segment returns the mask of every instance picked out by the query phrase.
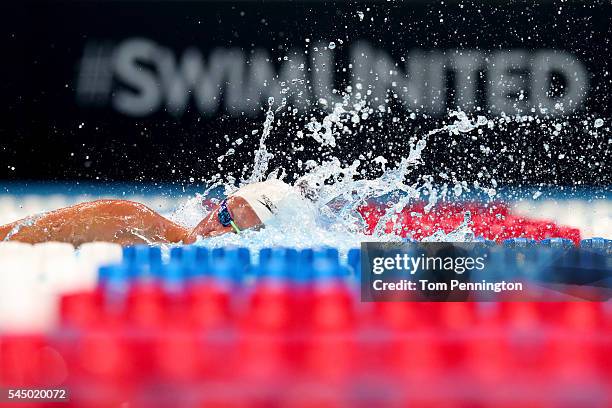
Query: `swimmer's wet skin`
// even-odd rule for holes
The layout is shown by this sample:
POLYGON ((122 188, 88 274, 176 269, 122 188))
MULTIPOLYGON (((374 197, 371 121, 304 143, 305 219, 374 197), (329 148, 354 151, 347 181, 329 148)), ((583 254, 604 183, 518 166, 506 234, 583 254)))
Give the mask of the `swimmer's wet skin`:
POLYGON ((220 205, 214 209, 192 230, 168 220, 144 205, 136 202, 120 200, 102 200, 84 203, 17 221, 0 227, 0 241, 5 240, 35 243, 50 241, 68 242, 74 245, 95 241, 105 241, 128 245, 144 243, 194 243, 198 237, 210 237, 260 226, 273 216, 277 204, 292 188, 280 180, 269 180, 264 182, 251 184, 240 189, 226 199, 224 207, 229 213, 233 223, 221 222, 225 218, 218 213, 224 210, 220 205))

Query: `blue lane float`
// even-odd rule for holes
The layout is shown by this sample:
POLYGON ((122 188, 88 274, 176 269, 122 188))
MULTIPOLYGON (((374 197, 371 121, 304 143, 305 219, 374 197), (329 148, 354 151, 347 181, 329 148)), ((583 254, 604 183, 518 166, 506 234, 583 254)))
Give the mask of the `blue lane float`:
MULTIPOLYGON (((285 280, 300 283, 331 279, 351 281, 359 281, 361 272, 361 251, 356 247, 341 256, 337 248, 262 248, 258 254, 254 254, 247 248, 226 247, 222 248, 210 248, 194 245, 174 247, 166 250, 159 247, 142 245, 124 247, 122 264, 105 266, 99 269, 99 281, 101 285, 116 287, 131 281, 151 279, 171 284, 203 278, 208 278, 240 284, 255 280, 285 280)), ((612 279, 612 240, 601 238, 584 239, 579 247, 575 247, 571 241, 563 238, 549 238, 539 242, 524 238, 507 239, 500 246, 486 240, 477 240, 479 254, 486 254, 490 267, 487 272, 490 279, 527 278, 544 282, 560 282, 574 284, 585 284, 612 279)))

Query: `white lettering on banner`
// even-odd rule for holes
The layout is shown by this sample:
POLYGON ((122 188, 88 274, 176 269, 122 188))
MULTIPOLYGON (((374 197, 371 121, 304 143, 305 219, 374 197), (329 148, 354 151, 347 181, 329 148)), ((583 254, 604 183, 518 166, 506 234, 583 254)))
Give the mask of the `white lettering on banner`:
POLYGON ((529 62, 529 55, 526 51, 520 50, 497 52, 493 54, 488 72, 489 76, 488 85, 488 98, 489 106, 493 112, 499 114, 503 113, 526 112, 529 108, 527 94, 529 87, 527 69, 527 65, 529 62))
POLYGON ((148 39, 131 39, 123 43, 117 50, 114 60, 114 69, 117 76, 132 87, 134 91, 122 90, 118 92, 112 100, 115 109, 129 116, 143 116, 151 114, 158 110, 162 101, 162 90, 159 86, 154 72, 142 65, 142 63, 151 63, 158 51, 157 45, 148 39))
POLYGON ((427 54, 417 51, 410 53, 406 61, 405 72, 401 72, 388 54, 383 51, 375 50, 365 43, 360 41, 353 48, 352 57, 353 63, 354 83, 362 83, 362 88, 372 91, 369 99, 375 106, 384 105, 389 91, 398 96, 405 107, 409 110, 420 110, 433 115, 440 115, 444 113, 446 94, 444 68, 443 64, 444 58, 443 53, 433 52, 427 54))
MULTIPOLYGON (((175 116, 181 116, 185 111, 192 96, 200 113, 207 115, 212 115, 218 110, 219 100, 223 84, 230 83, 242 83, 244 66, 242 53, 236 49, 214 49, 210 56, 208 68, 204 66, 204 60, 198 50, 191 48, 186 50, 177 66, 174 56, 169 50, 162 50, 158 56, 157 61, 163 93, 166 95, 165 106, 169 113, 175 116)), ((234 88, 228 88, 227 97, 231 100, 236 98, 234 88)))
POLYGON ((335 103, 341 103, 342 101, 339 95, 333 93, 334 85, 334 66, 333 51, 327 48, 322 42, 314 46, 319 51, 311 52, 311 59, 312 67, 311 69, 313 90, 314 92, 315 102, 321 101, 325 101, 328 106, 334 106, 335 103))
POLYGON ((587 95, 589 74, 583 64, 573 56, 567 53, 553 50, 544 50, 536 53, 532 61, 533 83, 532 89, 534 93, 534 99, 544 108, 551 112, 560 111, 560 113, 568 113, 579 108, 579 107, 587 95), (559 100, 549 97, 548 93, 551 86, 551 80, 553 72, 562 73, 567 81, 563 98, 559 100))
POLYGON ((477 105, 476 96, 478 76, 484 62, 484 56, 482 52, 478 51, 456 51, 449 56, 449 62, 455 75, 456 101, 456 105, 461 106, 464 111, 471 111, 475 109, 477 105))
MULTIPOLYGON (((561 50, 505 50, 488 53, 477 50, 410 50, 399 63, 387 52, 362 41, 357 42, 350 47, 350 63, 336 68, 333 51, 323 42, 310 47, 308 55, 303 50, 293 49, 277 63, 264 49, 255 49, 248 56, 240 48, 215 48, 205 56, 192 46, 179 54, 147 38, 130 38, 118 44, 113 52, 96 53, 96 43, 87 44, 77 81, 77 101, 81 104, 98 104, 107 99, 91 97, 92 89, 99 95, 109 94, 113 108, 126 116, 140 117, 163 111, 177 117, 182 116, 192 103, 200 114, 208 116, 223 112, 231 116, 258 116, 270 96, 300 110, 321 104, 330 107, 341 101, 341 94, 334 91, 338 72, 350 79, 354 97, 366 98, 374 108, 387 106, 391 99, 396 99, 406 110, 422 112, 434 116, 444 115, 448 108, 459 107, 465 111, 473 111, 478 104, 477 96, 480 82, 485 90, 485 106, 495 114, 538 113, 544 111, 551 115, 567 114, 581 107, 588 93, 589 75, 585 67, 575 56, 561 50), (562 92, 553 89, 553 75, 563 78, 562 92), (450 72, 454 77, 452 93, 448 87, 447 76, 450 72), (94 56, 99 59, 112 54, 108 61, 90 61, 94 56), (454 101, 448 101, 450 93, 454 95, 454 101), (115 81, 106 79, 110 74, 115 81)), ((102 41, 98 47, 108 49, 108 43, 102 41)))

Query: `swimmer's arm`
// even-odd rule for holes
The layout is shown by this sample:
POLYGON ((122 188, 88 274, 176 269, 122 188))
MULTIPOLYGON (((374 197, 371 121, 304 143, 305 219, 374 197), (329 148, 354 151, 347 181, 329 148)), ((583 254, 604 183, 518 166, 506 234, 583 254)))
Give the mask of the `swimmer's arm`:
POLYGON ((79 245, 85 242, 100 241, 115 242, 123 245, 146 243, 177 243, 185 240, 189 233, 187 229, 166 219, 144 205, 135 202, 119 200, 100 200, 95 202, 84 203, 50 212, 39 216, 34 216, 0 227, 0 241, 7 240, 35 243, 50 241, 70 242, 74 245, 79 245))

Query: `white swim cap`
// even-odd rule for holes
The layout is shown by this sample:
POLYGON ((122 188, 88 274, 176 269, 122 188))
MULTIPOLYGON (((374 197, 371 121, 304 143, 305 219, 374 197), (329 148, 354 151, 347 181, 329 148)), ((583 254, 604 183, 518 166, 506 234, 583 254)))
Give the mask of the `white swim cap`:
POLYGON ((229 196, 235 196, 242 197, 253 209, 264 225, 278 210, 278 203, 290 194, 294 193, 293 187, 277 179, 271 179, 266 181, 250 184, 242 187, 229 196))

